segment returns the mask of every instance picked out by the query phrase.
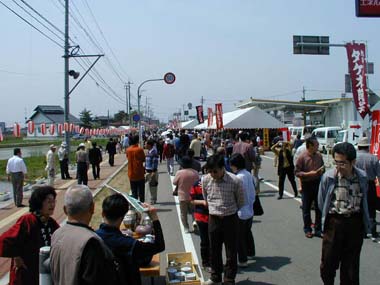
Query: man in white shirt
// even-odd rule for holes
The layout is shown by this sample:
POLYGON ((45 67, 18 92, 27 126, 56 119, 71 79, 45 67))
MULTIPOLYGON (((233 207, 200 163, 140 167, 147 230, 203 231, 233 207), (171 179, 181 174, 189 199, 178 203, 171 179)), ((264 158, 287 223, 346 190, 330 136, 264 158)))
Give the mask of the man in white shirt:
POLYGON ((21 157, 21 152, 20 148, 15 148, 13 157, 8 160, 6 168, 6 172, 8 176, 8 181, 12 181, 13 191, 14 202, 17 207, 26 207, 22 204, 23 196, 23 185, 26 172, 27 174, 27 169, 25 163, 21 157))
POLYGON ((50 144, 50 149, 47 153, 46 156, 46 160, 47 164, 45 170, 47 171, 48 181, 48 185, 53 186, 54 186, 55 174, 55 156, 54 154, 56 150, 56 147, 53 143, 51 146, 50 144))

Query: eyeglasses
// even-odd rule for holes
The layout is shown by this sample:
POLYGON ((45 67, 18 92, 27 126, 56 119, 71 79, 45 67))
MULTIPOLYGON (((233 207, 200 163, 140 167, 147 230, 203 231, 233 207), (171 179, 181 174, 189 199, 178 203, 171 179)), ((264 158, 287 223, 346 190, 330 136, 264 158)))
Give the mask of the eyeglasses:
POLYGON ((344 166, 350 163, 347 161, 340 161, 334 160, 334 164, 338 166, 344 166))

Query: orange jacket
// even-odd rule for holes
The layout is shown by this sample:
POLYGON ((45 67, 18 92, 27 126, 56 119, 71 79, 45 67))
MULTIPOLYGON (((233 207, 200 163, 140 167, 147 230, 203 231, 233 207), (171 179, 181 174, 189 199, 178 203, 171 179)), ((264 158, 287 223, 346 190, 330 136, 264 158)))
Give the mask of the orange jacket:
POLYGON ((145 161, 145 154, 143 149, 137 145, 133 145, 128 148, 127 149, 126 155, 128 160, 128 176, 131 182, 132 181, 137 181, 144 180, 145 176, 145 169, 143 164, 145 161))

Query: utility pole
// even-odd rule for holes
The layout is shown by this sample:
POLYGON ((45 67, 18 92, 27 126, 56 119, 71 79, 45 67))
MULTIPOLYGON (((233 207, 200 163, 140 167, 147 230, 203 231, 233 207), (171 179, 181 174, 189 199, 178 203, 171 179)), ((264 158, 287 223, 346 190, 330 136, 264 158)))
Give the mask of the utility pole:
POLYGON ((130 89, 131 87, 130 85, 134 83, 129 81, 125 84, 126 94, 126 115, 129 122, 130 127, 131 125, 131 93, 130 89))
MULTIPOLYGON (((64 55, 64 121, 68 126, 69 124, 69 112, 70 114, 69 105, 69 0, 65 0, 65 34, 64 55)), ((67 148, 70 154, 70 133, 67 129, 67 131, 65 131, 65 141, 67 145, 67 148)))
POLYGON ((302 97, 302 101, 305 101, 306 99, 306 95, 305 97, 306 93, 306 90, 304 86, 303 87, 303 91, 302 89, 303 94, 302 97))
POLYGON ((203 97, 203 96, 201 96, 201 102, 202 108, 205 100, 203 97))

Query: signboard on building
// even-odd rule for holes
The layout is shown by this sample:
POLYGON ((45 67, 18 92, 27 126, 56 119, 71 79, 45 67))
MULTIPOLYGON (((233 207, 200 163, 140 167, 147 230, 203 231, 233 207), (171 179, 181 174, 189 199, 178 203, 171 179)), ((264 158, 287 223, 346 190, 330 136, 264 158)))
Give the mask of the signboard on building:
POLYGON ((359 17, 380 17, 380 0, 356 0, 356 16, 359 17))

